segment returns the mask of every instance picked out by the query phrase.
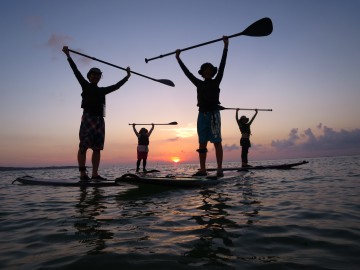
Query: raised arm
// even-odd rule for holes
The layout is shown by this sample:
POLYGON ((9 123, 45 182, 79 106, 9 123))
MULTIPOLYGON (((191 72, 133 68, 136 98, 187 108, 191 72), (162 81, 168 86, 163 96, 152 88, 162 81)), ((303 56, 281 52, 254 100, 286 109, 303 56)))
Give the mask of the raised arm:
POLYGON ((175 55, 178 62, 181 68, 184 73, 192 83, 196 86, 197 86, 200 81, 201 83, 201 80, 200 80, 193 75, 188 69, 182 61, 180 57, 181 50, 177 49, 176 51, 176 55, 175 55))
POLYGON ((148 136, 149 138, 154 129, 154 124, 152 124, 152 126, 149 132, 148 131, 148 136))
POLYGON ((67 58, 71 58, 70 55, 69 51, 68 46, 63 46, 63 47, 62 51, 66 54, 67 58))
POLYGON ((137 137, 139 136, 139 134, 135 127, 135 124, 132 125, 133 129, 133 130, 137 137))
POLYGON ((228 48, 229 40, 227 36, 223 36, 223 40, 224 44, 223 52, 219 67, 218 72, 215 78, 215 80, 217 80, 220 84, 220 80, 221 82, 223 76, 226 63, 228 48))
POLYGON ((223 36, 224 48, 224 49, 228 49, 228 47, 229 41, 228 36, 223 36))
POLYGON ((131 71, 130 67, 126 67, 127 75, 121 80, 115 84, 110 86, 104 87, 105 94, 108 94, 117 90, 126 83, 131 75, 131 71))
POLYGON ((129 79, 131 75, 131 71, 130 67, 128 67, 126 68, 127 74, 127 76, 123 79, 127 78, 125 79, 129 79))
POLYGON ((258 113, 258 111, 259 110, 255 109, 255 113, 251 120, 250 119, 249 125, 251 125, 258 113))
POLYGON ((68 46, 63 46, 62 52, 63 51, 67 57, 67 59, 74 74, 81 86, 88 84, 88 82, 83 76, 78 69, 75 63, 71 57, 69 51, 68 46))

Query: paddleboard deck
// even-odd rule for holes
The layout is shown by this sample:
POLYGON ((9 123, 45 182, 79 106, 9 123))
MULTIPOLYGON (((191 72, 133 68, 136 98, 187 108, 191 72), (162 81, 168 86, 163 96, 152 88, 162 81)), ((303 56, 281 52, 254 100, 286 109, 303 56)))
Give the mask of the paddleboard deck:
POLYGON ((115 182, 121 185, 123 183, 127 183, 135 185, 157 185, 177 187, 190 187, 209 186, 216 185, 222 182, 222 180, 235 177, 234 175, 221 177, 217 177, 216 175, 205 176, 199 177, 194 177, 178 176, 170 175, 162 177, 156 177, 148 176, 144 177, 134 174, 125 174, 115 180, 115 182))
MULTIPOLYGON (((107 187, 116 186, 124 184, 143 185, 157 185, 175 187, 190 187, 209 186, 219 184, 223 179, 232 178, 234 177, 234 174, 222 177, 218 177, 215 175, 204 176, 200 177, 184 176, 166 175, 168 176, 157 176, 143 175, 128 173, 119 177, 114 180, 98 181, 80 181, 76 179, 52 179, 38 178, 30 176, 25 176, 16 178, 13 182, 18 182, 27 185, 56 186, 79 187, 107 187)), ((237 176, 240 174, 236 174, 237 176)))
POLYGON ((156 169, 150 169, 152 170, 142 171, 135 172, 135 174, 143 175, 155 173, 159 173, 160 171, 156 169))
POLYGON ((98 181, 80 181, 77 179, 52 179, 38 178, 30 176, 25 176, 21 177, 17 177, 13 183, 16 181, 23 184, 30 185, 51 186, 59 186, 80 187, 104 187, 117 186, 117 185, 114 180, 98 181))
MULTIPOLYGON (((289 169, 294 168, 294 167, 302 165, 309 163, 308 161, 302 161, 300 162, 283 164, 267 165, 260 166, 244 167, 233 167, 223 168, 224 171, 244 171, 255 170, 274 169, 284 169, 282 170, 289 169)), ((210 168, 206 170, 209 171, 215 171, 218 169, 214 168, 210 168)))

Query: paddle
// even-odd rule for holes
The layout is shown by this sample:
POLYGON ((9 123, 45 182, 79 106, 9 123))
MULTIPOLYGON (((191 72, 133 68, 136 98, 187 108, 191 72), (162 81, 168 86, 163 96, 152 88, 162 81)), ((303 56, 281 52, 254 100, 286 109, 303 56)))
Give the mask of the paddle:
MULTIPOLYGON (((273 30, 273 27, 272 22, 270 18, 265 17, 255 22, 249 26, 243 31, 239 33, 228 36, 228 38, 231 38, 242 35, 256 37, 266 36, 271 34, 273 30)), ((188 50, 202 46, 217 42, 223 40, 223 38, 219 38, 214 40, 203 43, 185 48, 180 50, 180 51, 184 51, 188 50)), ((149 61, 171 55, 176 53, 176 51, 155 57, 149 59, 145 58, 145 62, 148 63, 149 61)))
MULTIPOLYGON (((144 75, 136 72, 134 71, 130 71, 130 72, 139 76, 141 76, 154 81, 170 86, 174 87, 175 85, 171 80, 163 79, 155 79, 144 75)), ((121 67, 104 61, 91 56, 86 55, 76 51, 69 49, 70 52, 83 56, 102 63, 118 68, 126 71, 126 68, 121 67)))
POLYGON ((218 105, 218 109, 221 110, 251 110, 266 111, 272 111, 272 109, 260 109, 244 108, 226 108, 222 106, 218 105))
POLYGON ((171 122, 169 123, 155 124, 148 124, 150 123, 144 124, 130 123, 128 124, 131 125, 176 125, 179 123, 175 122, 171 122))

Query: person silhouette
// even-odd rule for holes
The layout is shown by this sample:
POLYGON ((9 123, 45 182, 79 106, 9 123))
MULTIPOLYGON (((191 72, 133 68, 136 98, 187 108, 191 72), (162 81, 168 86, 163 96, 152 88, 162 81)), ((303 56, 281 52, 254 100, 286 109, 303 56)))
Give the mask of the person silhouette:
POLYGON ((104 119, 105 115, 105 96, 110 93, 117 90, 126 83, 131 75, 130 71, 130 67, 126 67, 127 75, 121 80, 115 84, 105 87, 99 87, 98 84, 102 76, 102 71, 98 68, 94 67, 89 70, 87 74, 87 81, 82 75, 70 55, 68 47, 64 46, 62 50, 65 54, 72 70, 82 89, 82 100, 81 107, 83 110, 79 133, 79 147, 77 155, 78 163, 80 174, 80 181, 99 180, 107 180, 98 174, 101 156, 101 151, 104 147, 105 135, 105 123, 104 119), (92 175, 91 179, 87 174, 86 165, 86 153, 89 148, 93 150, 92 157, 92 175))
POLYGON ((216 154, 217 166, 217 176, 222 178, 223 174, 222 166, 223 158, 223 153, 221 131, 221 118, 219 108, 220 84, 222 80, 226 62, 229 41, 227 36, 223 36, 224 47, 219 67, 219 70, 210 63, 206 63, 202 64, 198 72, 203 78, 203 80, 196 78, 187 68, 180 58, 180 49, 176 50, 176 58, 183 72, 188 78, 197 88, 197 105, 199 109, 197 121, 197 129, 199 145, 197 151, 199 154, 200 169, 193 176, 200 176, 207 175, 206 167, 207 149, 207 145, 209 141, 214 144, 216 154))
POLYGON ((242 162, 242 167, 250 167, 252 166, 248 164, 248 155, 249 149, 251 146, 250 138, 251 134, 251 130, 250 127, 251 125, 258 113, 258 109, 255 109, 255 113, 250 121, 248 120, 250 119, 243 115, 239 119, 238 115, 239 109, 237 109, 236 112, 236 121, 240 130, 241 134, 240 144, 242 148, 241 156, 242 162))
POLYGON ((152 127, 149 132, 146 128, 141 128, 139 132, 135 129, 135 124, 133 124, 133 130, 137 137, 138 138, 137 153, 136 172, 139 172, 141 161, 142 160, 143 161, 142 166, 143 164, 143 171, 146 172, 147 159, 149 150, 149 138, 154 129, 154 124, 152 124, 152 127))

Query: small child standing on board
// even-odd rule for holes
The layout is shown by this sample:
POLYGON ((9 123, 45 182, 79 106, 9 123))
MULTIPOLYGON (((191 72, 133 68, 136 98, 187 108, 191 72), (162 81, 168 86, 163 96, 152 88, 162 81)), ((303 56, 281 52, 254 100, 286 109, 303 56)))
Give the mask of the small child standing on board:
POLYGON ((242 167, 251 167, 248 163, 248 151, 251 146, 250 138, 251 132, 251 131, 250 127, 256 116, 259 110, 255 109, 255 113, 251 120, 245 116, 244 115, 240 117, 240 120, 238 117, 238 113, 239 109, 237 109, 236 112, 236 121, 238 125, 241 132, 241 135, 240 144, 242 148, 241 156, 242 160, 242 167))
POLYGON ((154 129, 154 124, 152 124, 152 127, 149 132, 146 128, 141 128, 139 132, 135 129, 135 124, 133 124, 133 129, 138 139, 137 154, 136 172, 139 172, 141 161, 142 159, 143 161, 143 171, 146 172, 146 168, 147 160, 149 149, 148 147, 149 143, 149 138, 151 134, 154 129))

